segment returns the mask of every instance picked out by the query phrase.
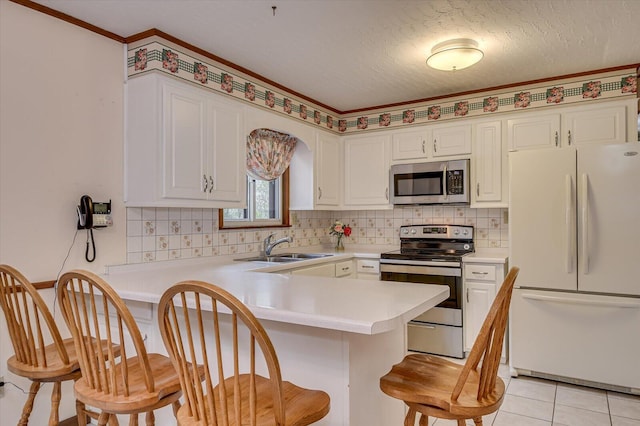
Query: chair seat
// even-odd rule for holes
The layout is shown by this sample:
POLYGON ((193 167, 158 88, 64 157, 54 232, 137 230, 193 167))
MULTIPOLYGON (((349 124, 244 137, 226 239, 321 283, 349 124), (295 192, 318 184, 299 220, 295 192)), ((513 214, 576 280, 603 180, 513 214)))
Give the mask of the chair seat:
POLYGON ((381 390, 388 395, 404 401, 409 404, 420 404, 435 407, 454 414, 465 414, 471 411, 478 417, 492 412, 498 409, 504 396, 505 388, 504 382, 497 376, 495 390, 479 402, 477 397, 480 375, 475 369, 471 371, 460 395, 456 401, 451 400, 452 391, 464 366, 439 357, 423 354, 413 354, 405 357, 403 361, 393 366, 390 372, 381 378, 380 383, 381 390))
MULTIPOLYGON (((122 380, 122 362, 118 363, 115 368, 116 385, 118 389, 117 396, 110 392, 102 392, 92 389, 88 384, 87 379, 83 376, 75 384, 75 390, 76 398, 86 404, 111 413, 124 414, 136 412, 145 412, 172 403, 180 397, 180 383, 170 359, 162 355, 153 353, 148 355, 149 366, 152 373, 155 385, 154 392, 148 392, 144 381, 140 363, 137 357, 133 357, 126 360, 128 372, 129 395, 124 395, 123 391, 124 387, 122 380)), ((111 375, 110 370, 106 374, 111 375)))
MULTIPOLYGON (((305 389, 283 380, 282 384, 285 409, 285 426, 307 425, 322 419, 330 410, 330 399, 328 394, 322 391, 305 389)), ((256 392, 260 397, 256 408, 257 426, 274 426, 273 402, 270 389, 271 383, 268 379, 256 375, 256 392)), ((232 425, 249 424, 249 403, 248 398, 243 398, 241 404, 242 422, 236 421, 233 405, 234 397, 233 377, 224 381, 227 390, 227 408, 229 412, 229 420, 232 425)), ((197 421, 191 417, 188 404, 184 404, 177 412, 178 424, 182 426, 189 425, 207 425, 201 420, 197 421)), ((240 391, 242 395, 248 395, 250 375, 244 373, 240 378, 240 391)), ((220 408, 219 386, 216 386, 213 391, 216 408, 220 408)), ((206 406, 207 414, 211 420, 210 408, 206 406)), ((224 416, 219 415, 220 420, 224 416)))

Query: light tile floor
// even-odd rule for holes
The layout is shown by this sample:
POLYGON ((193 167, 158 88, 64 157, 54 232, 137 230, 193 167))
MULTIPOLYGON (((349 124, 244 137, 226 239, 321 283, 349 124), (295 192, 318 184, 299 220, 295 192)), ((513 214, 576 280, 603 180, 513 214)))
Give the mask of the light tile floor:
MULTIPOLYGON (((640 396, 635 396, 552 381, 521 376, 517 378, 510 378, 508 366, 502 364, 499 374, 507 387, 505 398, 499 411, 483 418, 483 426, 640 426, 640 396)), ((457 425, 455 421, 430 419, 429 425, 442 426, 457 425)), ((473 425, 473 421, 467 421, 467 425, 473 425)))

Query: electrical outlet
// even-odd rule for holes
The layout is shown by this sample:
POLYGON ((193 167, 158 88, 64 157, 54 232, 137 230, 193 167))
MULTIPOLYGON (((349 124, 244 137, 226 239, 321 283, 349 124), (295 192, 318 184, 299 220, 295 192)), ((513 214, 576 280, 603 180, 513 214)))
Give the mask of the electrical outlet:
POLYGON ((0 384, 1 382, 0 389, 0 396, 1 398, 4 394, 4 386, 5 388, 4 376, 0 376, 0 384))

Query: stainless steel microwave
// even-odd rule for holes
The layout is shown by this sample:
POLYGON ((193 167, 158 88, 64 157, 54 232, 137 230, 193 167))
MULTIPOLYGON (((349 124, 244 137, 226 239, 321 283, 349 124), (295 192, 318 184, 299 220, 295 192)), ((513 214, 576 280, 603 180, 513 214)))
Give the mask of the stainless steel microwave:
POLYGON ((427 204, 466 204, 470 203, 469 184, 469 159, 410 164, 392 165, 390 169, 390 182, 391 202, 396 205, 427 204))

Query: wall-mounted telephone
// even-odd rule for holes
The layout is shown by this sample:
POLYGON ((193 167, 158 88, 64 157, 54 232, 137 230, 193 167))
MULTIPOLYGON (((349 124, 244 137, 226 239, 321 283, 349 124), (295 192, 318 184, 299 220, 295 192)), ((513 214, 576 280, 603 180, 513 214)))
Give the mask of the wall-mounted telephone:
POLYGON ((113 225, 111 214, 111 200, 108 202, 93 202, 91 198, 87 195, 83 195, 80 200, 80 204, 77 208, 78 220, 78 229, 86 229, 106 227, 113 225))
POLYGON ((80 200, 80 204, 77 208, 78 221, 77 225, 77 229, 87 229, 87 239, 85 255, 85 259, 89 262, 93 262, 96 256, 95 243, 93 236, 93 228, 101 228, 113 225, 111 214, 111 200, 108 202, 93 202, 91 198, 87 195, 83 195, 80 200), (94 254, 90 257, 90 244, 94 254))

